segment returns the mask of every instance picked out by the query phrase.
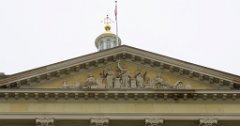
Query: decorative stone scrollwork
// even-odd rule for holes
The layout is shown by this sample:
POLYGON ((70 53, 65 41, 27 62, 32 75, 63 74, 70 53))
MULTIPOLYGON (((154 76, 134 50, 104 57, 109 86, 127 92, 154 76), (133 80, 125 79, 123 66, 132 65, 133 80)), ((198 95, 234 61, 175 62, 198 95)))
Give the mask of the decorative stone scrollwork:
POLYGON ((163 126, 164 121, 162 120, 164 119, 154 118, 147 118, 149 119, 145 119, 145 126, 163 126))
POLYGON ((201 119, 199 122, 199 126, 217 126, 218 121, 214 119, 201 119))
POLYGON ((90 126, 108 126, 109 124, 109 120, 104 118, 94 118, 90 120, 90 126))
POLYGON ((35 122, 36 126, 54 126, 54 119, 52 118, 37 118, 35 122))

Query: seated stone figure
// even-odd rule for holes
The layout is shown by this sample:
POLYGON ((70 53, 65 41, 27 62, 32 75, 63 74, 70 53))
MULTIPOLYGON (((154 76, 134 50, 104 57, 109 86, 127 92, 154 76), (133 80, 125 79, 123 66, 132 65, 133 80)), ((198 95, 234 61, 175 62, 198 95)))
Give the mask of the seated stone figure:
POLYGON ((97 88, 97 84, 95 79, 93 75, 91 74, 89 74, 86 82, 84 83, 83 88, 97 88))
POLYGON ((135 75, 135 76, 137 84, 138 89, 139 88, 143 88, 144 86, 144 79, 146 75, 146 72, 144 72, 144 74, 140 72, 135 75))
POLYGON ((185 89, 185 87, 182 81, 177 81, 175 85, 175 88, 178 89, 185 89))
POLYGON ((158 88, 162 87, 160 86, 163 85, 164 82, 160 75, 157 75, 153 82, 155 87, 158 88))
POLYGON ((172 87, 170 86, 161 78, 160 74, 159 73, 156 77, 156 79, 155 77, 152 83, 153 83, 152 86, 153 84, 153 88, 164 89, 169 89, 172 87))

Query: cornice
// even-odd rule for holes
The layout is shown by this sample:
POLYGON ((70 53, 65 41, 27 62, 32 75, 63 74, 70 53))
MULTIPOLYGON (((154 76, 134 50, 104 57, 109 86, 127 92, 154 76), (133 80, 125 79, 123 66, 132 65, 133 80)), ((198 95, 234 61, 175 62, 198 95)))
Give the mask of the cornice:
POLYGON ((221 71, 210 68, 203 66, 202 66, 188 62, 181 60, 166 56, 159 54, 158 54, 144 50, 135 48, 134 47, 130 47, 126 49, 126 52, 128 52, 134 55, 137 55, 141 57, 148 58, 154 60, 158 60, 160 62, 170 65, 174 67, 178 67, 184 69, 188 69, 193 72, 197 72, 203 74, 209 75, 210 76, 223 78, 240 82, 240 76, 235 75, 221 71))
MULTIPOLYGON (((120 51, 121 53, 121 49, 120 47, 117 47, 103 51, 93 53, 85 55, 67 60, 59 62, 45 66, 38 68, 22 72, 11 75, 8 77, 4 79, 0 80, 0 86, 2 85, 9 84, 16 81, 32 78, 38 76, 44 75, 57 71, 71 70, 70 68, 76 67, 77 69, 82 66, 80 65, 87 64, 92 61, 97 62, 102 62, 98 60, 108 60, 107 58, 110 56, 119 54, 120 51)), ((72 72, 74 71, 70 71, 72 72)))
POLYGON ((77 100, 100 99, 107 100, 111 99, 118 100, 190 100, 194 101, 199 100, 223 100, 221 101, 230 100, 239 100, 240 98, 240 91, 236 90, 155 90, 151 89, 139 90, 134 89, 134 90, 119 89, 117 90, 72 90, 54 89, 51 90, 47 89, 17 89, 15 90, 0 90, 0 100, 11 100, 9 99, 16 100, 20 99, 31 100, 50 100, 48 99, 57 100, 63 99, 68 100, 73 100, 73 99, 77 100))
POLYGON ((33 120, 39 118, 53 118, 56 120, 89 120, 93 118, 99 118, 103 117, 110 120, 136 120, 155 119, 162 119, 167 121, 170 120, 180 120, 197 121, 212 118, 210 119, 215 119, 225 121, 239 121, 240 119, 240 114, 228 113, 229 114, 224 113, 220 114, 212 113, 166 113, 49 113, 45 112, 37 113, 26 113, 22 112, 16 113, 12 113, 0 112, 0 120, 6 119, 15 120, 22 120, 20 119, 29 120, 33 120))

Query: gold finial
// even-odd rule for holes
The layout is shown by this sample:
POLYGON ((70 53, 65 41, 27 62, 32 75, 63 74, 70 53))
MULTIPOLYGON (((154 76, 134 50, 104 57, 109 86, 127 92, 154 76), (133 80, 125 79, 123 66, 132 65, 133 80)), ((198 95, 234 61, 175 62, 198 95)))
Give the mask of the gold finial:
POLYGON ((108 33, 111 29, 111 25, 110 25, 112 21, 111 18, 110 19, 108 15, 106 15, 106 18, 104 18, 105 29, 108 33))
POLYGON ((108 33, 111 29, 111 26, 108 24, 105 25, 105 29, 108 33))

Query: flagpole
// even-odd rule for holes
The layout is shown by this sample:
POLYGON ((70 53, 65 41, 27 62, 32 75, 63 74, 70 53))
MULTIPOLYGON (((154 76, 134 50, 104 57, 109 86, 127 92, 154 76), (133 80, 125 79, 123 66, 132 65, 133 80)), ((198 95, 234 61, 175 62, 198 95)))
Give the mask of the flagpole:
POLYGON ((117 45, 120 45, 118 41, 118 27, 117 14, 117 1, 115 1, 115 13, 114 11, 115 15, 116 29, 116 39, 117 45))

